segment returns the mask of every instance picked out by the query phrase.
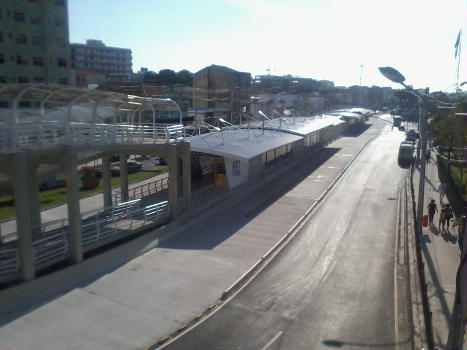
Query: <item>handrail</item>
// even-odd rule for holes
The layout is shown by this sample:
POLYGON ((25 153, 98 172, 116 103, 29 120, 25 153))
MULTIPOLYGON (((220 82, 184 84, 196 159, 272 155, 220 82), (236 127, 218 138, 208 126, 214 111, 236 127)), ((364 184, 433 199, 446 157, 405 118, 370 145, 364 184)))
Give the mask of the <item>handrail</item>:
POLYGON ((185 139, 185 130, 183 125, 159 126, 154 126, 123 124, 97 124, 73 122, 49 121, 41 121, 37 122, 29 121, 23 121, 19 123, 9 123, 5 122, 0 125, 0 149, 14 149, 32 146, 42 146, 54 144, 63 144, 70 145, 88 143, 108 144, 111 143, 171 143, 181 141, 185 139))
MULTIPOLYGON (((114 237, 123 230, 132 230, 146 225, 156 223, 162 219, 168 218, 170 214, 169 206, 167 201, 154 204, 141 208, 139 206, 141 201, 139 199, 119 204, 112 209, 109 215, 100 215, 110 211, 107 208, 99 213, 94 217, 83 221, 81 227, 82 243, 83 247, 114 237)), ((58 227, 59 231, 53 231, 46 235, 42 238, 33 242, 33 247, 35 254, 35 263, 36 265, 64 259, 70 251, 68 233, 68 227, 63 225, 58 227)), ((4 248, 0 247, 0 276, 6 275, 18 272, 20 268, 19 249, 16 244, 8 248, 4 248)))
MULTIPOLYGON (((140 198, 168 189, 169 185, 168 180, 168 176, 160 179, 131 188, 128 191, 128 197, 131 199, 135 199, 140 198)), ((114 204, 118 204, 121 199, 121 191, 117 189, 114 193, 114 204)))

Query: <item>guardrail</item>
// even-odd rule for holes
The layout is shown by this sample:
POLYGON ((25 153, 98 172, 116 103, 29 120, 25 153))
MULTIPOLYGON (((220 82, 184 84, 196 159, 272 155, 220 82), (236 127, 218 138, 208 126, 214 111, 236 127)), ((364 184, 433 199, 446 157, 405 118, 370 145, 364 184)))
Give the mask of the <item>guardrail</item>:
MULTIPOLYGON (((168 176, 161 179, 156 179, 155 181, 134 187, 129 189, 128 192, 129 199, 135 199, 140 198, 168 189, 169 185, 168 184, 168 176)), ((121 191, 115 191, 113 196, 114 198, 113 202, 116 204, 120 202, 121 198, 121 191)))
POLYGON ((89 143, 105 144, 112 143, 167 143, 178 142, 185 138, 185 131, 183 125, 157 126, 136 125, 124 124, 99 124, 51 121, 27 122, 22 121, 18 123, 4 123, 0 124, 0 149, 14 149, 35 146, 56 145, 58 144, 69 145, 89 143))
MULTIPOLYGON (((145 226, 149 224, 154 224, 161 220, 168 218, 170 213, 168 202, 166 201, 139 208, 141 201, 140 199, 119 204, 111 208, 106 208, 98 212, 94 217, 83 220, 82 225, 82 240, 83 250, 96 248, 100 246, 98 243, 106 244, 111 242, 113 238, 117 239, 120 232, 127 231, 131 231, 145 226)), ((35 265, 47 266, 56 262, 63 260, 70 251, 68 240, 68 227, 64 225, 65 220, 54 221, 54 226, 49 223, 39 226, 42 232, 47 227, 53 227, 52 231, 48 231, 45 237, 33 242, 33 247, 35 254, 35 265)), ((8 247, 0 248, 0 278, 16 273, 20 270, 19 249, 17 243, 8 247)))

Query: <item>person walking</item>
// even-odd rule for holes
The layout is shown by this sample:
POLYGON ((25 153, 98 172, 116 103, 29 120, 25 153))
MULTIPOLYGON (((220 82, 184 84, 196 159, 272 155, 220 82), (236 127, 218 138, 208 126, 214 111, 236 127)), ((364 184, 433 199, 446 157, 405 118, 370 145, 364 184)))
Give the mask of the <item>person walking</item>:
POLYGON ((429 224, 432 225, 433 223, 433 218, 435 213, 438 212, 438 209, 434 199, 433 198, 429 204, 428 203, 427 209, 428 207, 429 220, 429 224))
POLYGON ((444 183, 441 183, 438 188, 438 190, 440 198, 440 205, 443 205, 444 203, 444 198, 446 194, 446 187, 444 183))
POLYGON ((450 204, 446 204, 445 212, 445 216, 446 222, 447 230, 449 233, 449 229, 450 219, 454 218, 453 217, 453 212, 451 207, 450 204))
POLYGON ((445 210, 443 207, 440 211, 439 220, 438 230, 442 232, 444 232, 445 232, 445 221, 446 219, 445 214, 445 210), (442 227, 442 231, 441 230, 441 225, 442 227))

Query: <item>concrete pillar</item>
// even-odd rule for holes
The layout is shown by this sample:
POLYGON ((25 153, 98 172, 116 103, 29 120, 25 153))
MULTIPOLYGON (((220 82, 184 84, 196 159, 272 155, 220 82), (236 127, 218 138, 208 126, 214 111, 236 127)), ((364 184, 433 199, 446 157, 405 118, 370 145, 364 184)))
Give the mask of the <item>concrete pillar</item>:
POLYGON ((110 156, 104 156, 102 159, 102 170, 103 192, 103 204, 104 208, 107 208, 112 206, 112 193, 111 182, 110 161, 110 156))
POLYGON ((182 180, 183 190, 184 208, 187 214, 191 211, 191 159, 190 142, 184 142, 181 147, 182 153, 181 157, 182 159, 182 180))
POLYGON ((168 165, 169 169, 169 205, 172 218, 176 219, 178 215, 177 200, 178 202, 178 171, 179 173, 178 165, 177 148, 177 144, 172 144, 168 146, 169 150, 167 160, 168 165))
POLYGON ((66 153, 64 168, 67 190, 67 203, 69 227, 68 228, 68 237, 71 255, 73 262, 78 262, 83 259, 83 255, 81 233, 81 220, 79 194, 79 181, 77 169, 78 162, 77 161, 77 154, 71 150, 66 153))
POLYGON ((128 187, 128 169, 126 157, 126 154, 121 154, 119 155, 120 163, 120 178, 121 198, 121 202, 126 202, 129 200, 128 187))
POLYGON ((30 210, 29 206, 30 206, 28 186, 28 168, 26 154, 22 153, 18 153, 13 156, 13 171, 9 174, 13 185, 15 206, 16 222, 17 227, 18 243, 20 266, 21 276, 24 281, 35 279, 35 252, 32 244, 30 210))
POLYGON ((39 198, 39 184, 37 178, 37 164, 29 164, 28 169, 28 191, 30 216, 31 224, 32 240, 34 241, 42 238, 41 225, 40 201, 39 198))

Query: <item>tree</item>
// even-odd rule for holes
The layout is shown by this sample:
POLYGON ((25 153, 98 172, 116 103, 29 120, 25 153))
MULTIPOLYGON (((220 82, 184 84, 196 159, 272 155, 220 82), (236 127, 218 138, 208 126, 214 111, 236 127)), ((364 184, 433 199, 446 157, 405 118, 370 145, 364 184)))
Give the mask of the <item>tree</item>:
POLYGON ((159 83, 162 85, 176 85, 178 80, 177 78, 177 74, 175 71, 168 69, 164 69, 159 71, 159 83))
POLYGON ((177 73, 178 83, 182 85, 188 86, 192 86, 193 84, 193 73, 189 72, 190 71, 183 69, 185 70, 182 70, 177 73))

